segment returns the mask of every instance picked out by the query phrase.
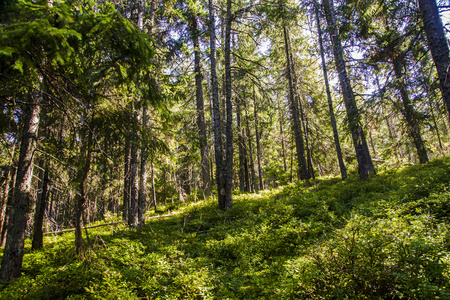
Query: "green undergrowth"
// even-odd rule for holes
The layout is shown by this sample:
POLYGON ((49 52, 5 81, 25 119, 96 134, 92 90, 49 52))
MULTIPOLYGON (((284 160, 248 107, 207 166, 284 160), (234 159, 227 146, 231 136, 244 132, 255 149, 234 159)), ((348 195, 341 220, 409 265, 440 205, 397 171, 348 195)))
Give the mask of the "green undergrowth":
POLYGON ((31 252, 27 240, 23 266, 23 276, 1 286, 0 299, 450 299, 450 159, 446 158, 423 165, 386 171, 363 182, 353 176, 344 182, 334 178, 294 184, 253 194, 234 195, 234 207, 226 212, 218 210, 214 199, 172 207, 171 216, 149 219, 142 230, 129 230, 122 224, 89 229, 90 246, 86 244, 86 259, 80 260, 74 253, 74 232, 56 236, 46 236, 44 250, 31 252))

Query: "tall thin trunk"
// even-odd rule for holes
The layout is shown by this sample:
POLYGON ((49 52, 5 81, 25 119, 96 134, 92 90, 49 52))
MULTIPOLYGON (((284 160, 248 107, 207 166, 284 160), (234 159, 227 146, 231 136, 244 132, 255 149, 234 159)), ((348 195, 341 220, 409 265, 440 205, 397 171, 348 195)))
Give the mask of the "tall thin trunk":
MULTIPOLYGON (((147 201, 147 175, 148 171, 147 170, 148 154, 147 150, 146 145, 142 145, 141 150, 140 172, 139 181, 138 204, 138 227, 143 227, 145 224, 145 217, 147 201)), ((146 105, 143 105, 142 110, 142 125, 144 129, 147 129, 149 121, 147 109, 146 105)))
POLYGON ((214 119, 214 146, 215 152, 216 172, 216 176, 218 195, 218 199, 219 207, 223 207, 226 202, 226 196, 224 172, 223 161, 221 122, 218 83, 216 67, 216 51, 215 18, 212 0, 209 0, 209 16, 210 20, 209 24, 210 36, 210 54, 211 76, 211 84, 212 96, 214 119))
POLYGON ((284 135, 283 130, 283 118, 282 111, 280 108, 280 130, 281 142, 282 150, 283 164, 283 168, 284 172, 287 172, 287 165, 286 152, 286 148, 284 135))
POLYGON ((262 158, 260 140, 260 134, 258 126, 258 111, 256 98, 255 94, 254 85, 253 86, 253 97, 254 107, 253 105, 254 111, 255 128, 255 132, 257 151, 258 170, 259 184, 259 188, 260 190, 264 189, 262 175, 262 158))
MULTIPOLYGON (((154 170, 154 166, 153 157, 151 160, 151 171, 152 189, 152 197, 155 213, 157 210, 157 201, 156 197, 155 182, 154 170)), ((164 173, 164 183, 165 181, 165 171, 164 173)))
POLYGON ((83 249, 82 240, 83 214, 85 209, 86 203, 86 186, 88 175, 90 168, 92 156, 92 144, 93 134, 92 129, 89 129, 87 145, 83 144, 81 153, 84 157, 82 158, 83 162, 83 166, 79 169, 77 179, 79 184, 78 191, 76 198, 75 217, 75 243, 76 251, 78 256, 83 257, 84 253, 83 249))
POLYGON ((224 201, 219 207, 220 209, 225 210, 230 209, 232 206, 233 173, 233 133, 232 126, 233 122, 232 101, 231 71, 231 33, 232 19, 231 6, 232 2, 231 0, 227 0, 226 26, 225 35, 225 70, 226 110, 226 145, 225 174, 225 187, 226 193, 224 201))
POLYGON ((300 124, 299 124, 297 107, 296 107, 295 103, 293 85, 291 70, 290 53, 287 30, 285 25, 283 25, 284 39, 285 43, 285 47, 287 66, 287 76, 289 87, 289 103, 294 133, 295 135, 295 141, 297 153, 298 163, 298 169, 301 180, 309 180, 310 177, 307 170, 307 166, 304 151, 304 145, 303 136, 300 124))
POLYGON ((43 245, 43 223, 45 211, 47 204, 49 196, 49 190, 48 188, 49 184, 48 163, 46 163, 44 158, 40 164, 42 167, 43 176, 40 176, 42 181, 42 185, 40 194, 36 204, 34 219, 33 227, 32 242, 32 250, 42 249, 43 245))
POLYGON ((7 229, 7 220, 9 217, 10 208, 11 204, 9 200, 9 195, 10 195, 9 191, 13 189, 14 184, 11 183, 14 181, 15 174, 14 159, 16 147, 15 142, 11 152, 10 161, 6 171, 4 175, 4 188, 2 192, 1 191, 2 202, 0 214, 0 232, 1 236, 0 243, 0 247, 4 247, 4 240, 2 232, 4 228, 7 229))
POLYGON ((246 112, 246 127, 247 135, 249 150, 248 152, 250 164, 251 180, 251 191, 254 192, 258 191, 258 186, 255 172, 255 168, 253 156, 253 145, 252 140, 249 123, 249 119, 247 113, 247 109, 246 112))
POLYGON ((26 226, 34 204, 31 185, 33 174, 33 161, 38 137, 40 106, 42 99, 42 94, 39 90, 30 92, 29 103, 26 107, 24 113, 24 121, 21 146, 17 170, 14 194, 14 199, 10 218, 8 226, 8 232, 6 238, 6 242, 0 271, 1 279, 4 282, 20 276, 22 264, 25 236, 26 226))
POLYGON ((6 236, 8 230, 8 226, 11 214, 11 209, 13 204, 14 198, 14 191, 17 172, 17 168, 13 166, 10 175, 9 185, 8 186, 6 207, 3 220, 1 233, 0 242, 0 247, 1 247, 5 246, 5 242, 6 236))
POLYGON ((439 85, 443 98, 443 100, 446 105, 449 114, 448 117, 450 123, 450 89, 449 68, 450 62, 448 42, 444 32, 444 28, 439 13, 436 0, 419 0, 419 9, 420 9, 428 44, 433 58, 439 78, 440 85, 439 85))
POLYGON ((330 119, 332 127, 333 132, 334 142, 340 170, 342 180, 346 180, 347 176, 347 172, 343 158, 342 152, 339 139, 339 134, 337 128, 336 120, 334 112, 332 99, 330 87, 328 79, 328 73, 326 65, 326 61, 325 59, 321 25, 320 24, 320 20, 318 8, 318 4, 315 8, 316 22, 318 30, 319 44, 319 51, 321 56, 322 68, 325 83, 327 98, 328 106, 330 115, 330 119))
POLYGON ((246 165, 244 149, 245 147, 242 129, 241 116, 240 99, 238 99, 236 107, 236 114, 238 130, 238 138, 239 160, 239 187, 241 192, 248 191, 246 190, 245 179, 245 163, 246 165))
POLYGON ((125 141, 125 146, 124 169, 124 176, 123 181, 124 179, 123 199, 123 203, 122 220, 124 221, 128 221, 128 215, 130 198, 131 190, 131 184, 130 180, 131 176, 131 140, 128 136, 125 141))
POLYGON ((201 165, 202 187, 204 191, 205 196, 211 196, 211 186, 209 170, 208 145, 207 144, 206 128, 204 112, 204 106, 202 82, 200 47, 199 34, 197 21, 197 17, 193 14, 191 17, 191 32, 193 41, 194 49, 194 66, 196 89, 197 120, 197 124, 199 132, 200 147, 201 159, 201 165))
MULTIPOLYGON (((130 183, 131 187, 128 217, 128 226, 135 228, 138 226, 138 209, 139 205, 138 201, 139 191, 139 168, 140 148, 138 144, 138 133, 133 133, 133 139, 131 147, 131 166, 130 183)), ((134 117, 139 121, 140 119, 140 114, 137 110, 134 117)))
POLYGON ((406 88, 403 79, 402 68, 402 64, 399 57, 391 61, 393 62, 394 70, 403 105, 402 113, 406 121, 408 127, 408 131, 411 138, 414 144, 419 158, 419 162, 423 164, 428 162, 428 155, 421 136, 420 129, 417 118, 416 118, 414 109, 411 102, 406 88))
POLYGON ((342 90, 350 130, 358 164, 358 171, 361 179, 368 179, 370 170, 374 171, 364 134, 359 113, 350 80, 347 73, 345 60, 344 60, 342 47, 338 32, 333 0, 324 0, 324 4, 329 31, 333 46, 333 51, 335 59, 336 68, 339 75, 339 79, 342 90))

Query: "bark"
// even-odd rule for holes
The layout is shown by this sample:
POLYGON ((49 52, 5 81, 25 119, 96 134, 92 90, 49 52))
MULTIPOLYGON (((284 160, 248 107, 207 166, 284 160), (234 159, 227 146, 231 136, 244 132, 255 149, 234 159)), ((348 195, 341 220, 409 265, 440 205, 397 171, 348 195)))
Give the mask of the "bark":
POLYGON ((400 92, 403 105, 402 113, 404 117, 408 127, 408 131, 411 139, 412 139, 415 146, 420 163, 423 164, 428 162, 428 155, 421 136, 420 129, 416 115, 408 94, 407 90, 403 81, 402 66, 400 58, 396 58, 398 59, 393 59, 394 70, 397 82, 397 85, 400 92))
MULTIPOLYGON (((151 171, 152 189, 152 198, 155 212, 157 212, 157 201, 156 197, 155 180, 154 171, 154 167, 153 158, 151 161, 151 171)), ((164 171, 164 178, 163 182, 165 183, 165 168, 164 171)))
POLYGON ((347 172, 343 158, 342 152, 339 139, 339 134, 337 128, 336 120, 334 112, 332 99, 330 87, 328 79, 328 73, 325 59, 321 25, 320 24, 320 19, 319 15, 318 6, 316 6, 315 11, 317 28, 318 28, 319 45, 320 57, 321 55, 322 69, 324 78, 327 97, 328 106, 330 115, 330 120, 332 127, 335 147, 339 165, 342 180, 346 180, 347 176, 347 172))
POLYGON ((245 148, 242 129, 241 119, 241 115, 240 100, 238 100, 236 108, 237 116, 236 114, 237 119, 238 133, 238 138, 239 160, 239 174, 238 172, 239 180, 239 187, 241 192, 244 192, 248 190, 246 190, 245 179, 245 166, 246 162, 245 158, 245 148))
POLYGON ((75 218, 75 244, 77 255, 82 258, 84 254, 83 245, 82 235, 83 223, 83 214, 85 209, 86 203, 86 187, 88 175, 90 169, 92 154, 92 142, 93 134, 92 129, 89 129, 87 145, 83 144, 82 150, 81 152, 83 156, 83 166, 79 169, 77 179, 79 183, 78 192, 76 197, 75 218))
MULTIPOLYGON (((138 225, 138 204, 139 182, 139 164, 140 150, 138 146, 138 136, 135 132, 133 136, 133 141, 131 147, 131 160, 130 189, 130 196, 128 216, 128 225, 133 228, 136 228, 138 225)), ((139 120, 139 116, 135 117, 139 120)))
POLYGON ((11 212, 3 257, 0 271, 1 279, 4 282, 20 276, 22 264, 26 226, 33 208, 33 196, 31 193, 31 184, 33 172, 33 162, 38 136, 40 106, 42 99, 42 93, 39 91, 31 91, 29 101, 24 111, 24 121, 22 139, 16 177, 13 206, 11 212))
POLYGON ((233 173, 233 137, 232 122, 233 124, 232 99, 231 74, 231 27, 232 23, 231 6, 231 0, 227 0, 226 26, 225 33, 225 80, 226 82, 225 87, 226 95, 225 93, 226 113, 226 148, 225 171, 225 195, 224 202, 218 207, 223 210, 229 210, 232 206, 233 173))
POLYGON ((287 165, 286 148, 284 136, 283 129, 283 118, 282 111, 280 108, 280 128, 281 144, 282 148, 283 164, 284 172, 287 172, 287 165))
POLYGON ((285 24, 283 27, 285 45, 285 48, 287 64, 287 75, 289 90, 289 103, 292 120, 294 135, 295 133, 295 138, 296 150, 298 162, 298 169, 301 180, 309 180, 309 175, 307 170, 307 166, 304 151, 304 144, 302 131, 299 122, 298 117, 298 113, 297 108, 295 104, 294 95, 293 84, 291 72, 291 65, 289 52, 288 35, 285 24))
POLYGON ((259 188, 260 190, 264 189, 264 187, 262 177, 262 158, 260 140, 260 134, 258 126, 258 112, 256 99, 255 95, 254 86, 253 87, 253 94, 254 110, 255 128, 255 132, 257 151, 258 170, 259 184, 259 188))
POLYGON ((14 198, 14 190, 17 171, 17 167, 13 167, 10 176, 9 184, 7 194, 6 206, 3 220, 1 233, 0 242, 0 247, 4 247, 5 245, 5 240, 8 229, 9 220, 11 215, 11 210, 14 198))
POLYGON ((251 175, 251 191, 254 192, 258 191, 257 178, 256 180, 255 167, 253 157, 253 145, 252 140, 249 123, 248 116, 246 110, 246 125, 247 135, 249 150, 248 154, 249 156, 251 175))
POLYGON ((125 145, 124 169, 124 180, 123 201, 123 205, 122 220, 127 222, 128 218, 129 203, 131 191, 131 184, 130 180, 131 176, 131 140, 128 138, 126 138, 125 145))
POLYGON ((42 189, 39 197, 36 204, 34 219, 33 227, 32 242, 32 250, 42 249, 43 245, 43 223, 45 211, 47 204, 49 196, 49 176, 48 167, 44 160, 42 164, 43 170, 42 169, 43 175, 41 178, 42 182, 42 189))
POLYGON ((332 42, 336 68, 339 75, 339 79, 342 90, 350 130, 358 164, 358 170, 360 179, 368 179, 370 170, 374 171, 364 134, 358 109, 346 68, 346 64, 343 55, 343 51, 337 27, 336 17, 334 11, 334 5, 333 0, 324 0, 324 4, 329 31, 332 42))
POLYGON ((440 18, 438 8, 435 0, 418 0, 427 40, 439 78, 439 85, 443 99, 449 113, 448 117, 450 123, 450 80, 448 75, 450 62, 449 53, 449 48, 446 36, 445 36, 443 24, 440 18))
POLYGON ((196 89, 197 118, 197 124, 199 132, 200 147, 201 159, 201 165, 202 187, 204 191, 205 196, 211 196, 211 186, 209 170, 208 145, 207 144, 206 128, 204 112, 204 104, 202 82, 201 63, 199 35, 197 20, 196 16, 191 16, 191 32, 193 41, 194 49, 194 66, 196 89))
MULTIPOLYGON (((145 224, 145 217, 147 201, 147 170, 148 154, 147 149, 144 144, 141 148, 140 174, 139 179, 138 207, 138 227, 143 227, 145 224)), ((144 129, 147 129, 149 121, 147 110, 147 107, 144 105, 142 109, 142 124, 144 129)))
MULTIPOLYGON (((7 225, 4 224, 9 217, 9 215, 11 203, 9 203, 10 193, 13 189, 14 183, 13 185, 15 174, 14 159, 16 144, 14 144, 11 152, 10 161, 6 171, 3 176, 4 180, 4 188, 1 194, 2 200, 0 215, 0 232, 1 236, 0 243, 0 247, 4 246, 4 237, 2 233, 4 228, 6 229, 7 225)), ((11 196, 12 198, 12 193, 11 196)))
POLYGON ((225 183, 223 163, 222 140, 220 108, 219 97, 219 91, 216 67, 216 51, 215 18, 212 0, 209 0, 209 12, 210 48, 210 56, 211 78, 211 88, 212 94, 214 125, 213 123, 214 131, 214 147, 216 167, 216 176, 218 195, 218 199, 219 207, 224 207, 226 193, 225 188, 225 183))

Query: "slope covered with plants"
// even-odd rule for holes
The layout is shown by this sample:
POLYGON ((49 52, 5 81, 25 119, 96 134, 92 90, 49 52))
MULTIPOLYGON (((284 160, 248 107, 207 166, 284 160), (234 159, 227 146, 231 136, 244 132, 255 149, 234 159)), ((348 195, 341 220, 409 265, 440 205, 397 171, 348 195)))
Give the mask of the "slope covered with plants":
POLYGON ((1 285, 0 299, 347 299, 450 299, 450 158, 445 158, 423 165, 388 170, 361 182, 354 173, 346 182, 335 178, 323 178, 307 183, 299 183, 253 193, 234 195, 234 207, 226 211, 218 210, 215 199, 166 206, 164 216, 157 216, 149 212, 147 224, 142 229, 133 229, 121 224, 87 229, 89 239, 85 239, 86 259, 82 260, 75 255, 72 232, 59 235, 46 236, 43 250, 30 251, 31 244, 27 239, 21 277, 1 285))

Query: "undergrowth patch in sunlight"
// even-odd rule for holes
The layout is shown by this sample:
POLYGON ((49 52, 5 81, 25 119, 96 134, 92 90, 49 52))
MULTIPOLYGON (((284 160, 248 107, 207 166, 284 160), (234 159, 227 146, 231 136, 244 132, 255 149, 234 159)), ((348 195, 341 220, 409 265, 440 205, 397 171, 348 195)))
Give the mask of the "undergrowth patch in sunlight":
POLYGON ((424 165, 386 171, 363 182, 353 176, 344 182, 334 178, 305 183, 296 183, 270 190, 234 195, 234 207, 226 212, 218 210, 215 199, 172 205, 168 216, 159 218, 152 211, 143 230, 128 229, 124 224, 89 229, 90 246, 86 245, 86 258, 83 262, 75 256, 73 233, 45 237, 43 250, 31 252, 28 240, 26 245, 22 277, 1 286, 0 299, 258 299, 450 299, 450 293, 450 159, 446 158, 424 165))

